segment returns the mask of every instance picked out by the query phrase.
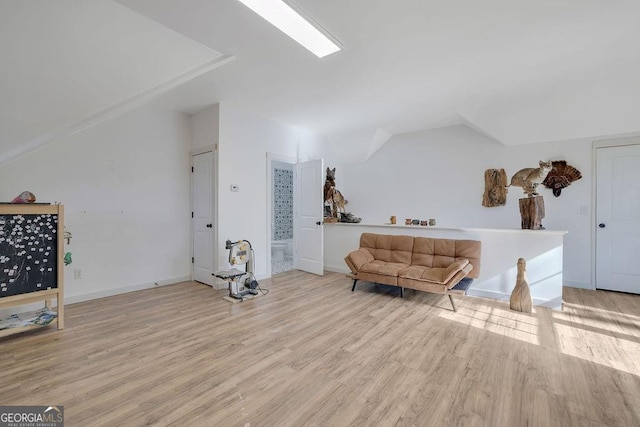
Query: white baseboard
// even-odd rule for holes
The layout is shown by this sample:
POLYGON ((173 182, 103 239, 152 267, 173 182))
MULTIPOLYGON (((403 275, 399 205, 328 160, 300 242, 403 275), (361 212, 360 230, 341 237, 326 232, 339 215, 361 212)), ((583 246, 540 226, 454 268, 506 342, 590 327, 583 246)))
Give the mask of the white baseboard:
POLYGON ((255 277, 257 281, 258 281, 270 278, 271 276, 265 272, 265 273, 256 274, 255 277))
POLYGON ((163 286, 193 280, 189 274, 188 276, 180 276, 161 280, 122 287, 84 294, 70 296, 65 295, 64 299, 65 305, 87 301, 131 292, 141 290, 153 288, 159 286, 163 286))
POLYGON ((472 284, 470 288, 466 292, 467 295, 488 298, 492 299, 505 300, 510 300, 510 294, 505 293, 497 291, 488 290, 482 289, 474 289, 472 284))
POLYGON ((346 274, 350 273, 350 270, 348 268, 344 267, 339 267, 327 265, 324 265, 324 270, 327 271, 331 272, 342 273, 346 274))
MULTIPOLYGON (((509 293, 505 293, 497 291, 482 289, 474 289, 472 284, 471 287, 467 290, 466 294, 470 296, 475 296, 493 299, 509 301, 511 296, 509 293)), ((533 298, 534 305, 544 305, 550 302, 549 300, 545 300, 533 298)))
MULTIPOLYGON (((505 293, 497 291, 488 290, 484 289, 474 289, 472 284, 471 287, 467 290, 466 294, 470 296, 474 296, 500 300, 509 301, 511 296, 509 293, 505 293)), ((539 298, 533 298, 533 305, 551 308, 558 310, 562 310, 562 301, 538 299, 539 298)))
POLYGON ((591 290, 595 290, 595 288, 591 283, 583 282, 571 281, 563 280, 564 286, 576 288, 586 289, 591 290))

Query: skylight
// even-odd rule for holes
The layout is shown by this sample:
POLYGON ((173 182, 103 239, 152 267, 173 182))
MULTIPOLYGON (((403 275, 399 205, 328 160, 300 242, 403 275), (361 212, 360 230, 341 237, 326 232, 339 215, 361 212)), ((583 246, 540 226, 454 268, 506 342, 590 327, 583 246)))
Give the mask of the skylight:
POLYGON ((304 17, 283 0, 238 0, 307 49, 320 58, 341 50, 338 45, 319 30, 317 26, 312 24, 309 19, 304 17))

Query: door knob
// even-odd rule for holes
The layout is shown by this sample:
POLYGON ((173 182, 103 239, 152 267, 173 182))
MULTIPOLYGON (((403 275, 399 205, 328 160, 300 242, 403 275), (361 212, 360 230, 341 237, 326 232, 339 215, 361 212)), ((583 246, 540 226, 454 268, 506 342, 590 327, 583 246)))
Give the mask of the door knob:
POLYGON ((212 224, 207 224, 206 227, 208 228, 212 228, 212 224))
POLYGON ((599 226, 599 228, 604 228, 607 226, 603 223, 601 223, 597 226, 599 226))
POLYGON ((321 221, 317 221, 316 224, 317 225, 321 225, 321 221))

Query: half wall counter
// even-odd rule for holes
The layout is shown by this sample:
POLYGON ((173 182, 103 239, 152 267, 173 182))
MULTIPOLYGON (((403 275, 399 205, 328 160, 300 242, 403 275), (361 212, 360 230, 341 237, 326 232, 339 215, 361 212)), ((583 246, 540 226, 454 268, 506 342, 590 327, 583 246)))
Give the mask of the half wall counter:
POLYGON ((566 231, 508 229, 450 228, 380 224, 364 224, 330 223, 324 225, 324 270, 345 273, 350 272, 343 260, 348 253, 358 248, 361 234, 365 232, 381 234, 402 235, 437 238, 478 240, 482 242, 481 268, 480 277, 475 280, 467 292, 468 295, 508 300, 515 285, 517 272, 517 260, 522 257, 527 260, 527 274, 534 305, 548 307, 558 310, 562 308, 563 266, 563 239, 566 231))

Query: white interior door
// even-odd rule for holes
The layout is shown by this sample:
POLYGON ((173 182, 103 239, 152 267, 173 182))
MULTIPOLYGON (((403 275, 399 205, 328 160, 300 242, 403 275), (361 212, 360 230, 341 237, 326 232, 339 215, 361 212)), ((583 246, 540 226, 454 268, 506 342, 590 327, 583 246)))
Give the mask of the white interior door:
POLYGON ((294 255, 294 268, 323 276, 323 228, 322 224, 323 216, 323 159, 296 164, 296 173, 294 179, 294 203, 295 207, 294 235, 296 239, 296 249, 294 255))
POLYGON ((597 201, 596 222, 596 288, 640 294, 640 263, 638 259, 640 252, 640 144, 615 147, 603 147, 596 150, 597 181, 596 192, 597 201))
POLYGON ((213 240, 213 152, 208 152, 192 156, 193 171, 192 176, 192 203, 193 251, 193 280, 213 286, 214 281, 212 276, 214 259, 213 240))

